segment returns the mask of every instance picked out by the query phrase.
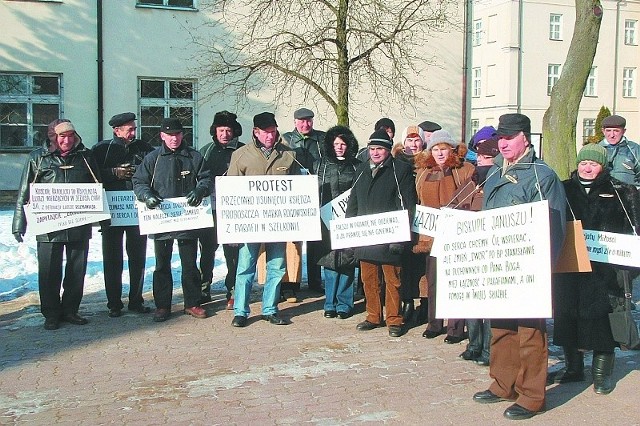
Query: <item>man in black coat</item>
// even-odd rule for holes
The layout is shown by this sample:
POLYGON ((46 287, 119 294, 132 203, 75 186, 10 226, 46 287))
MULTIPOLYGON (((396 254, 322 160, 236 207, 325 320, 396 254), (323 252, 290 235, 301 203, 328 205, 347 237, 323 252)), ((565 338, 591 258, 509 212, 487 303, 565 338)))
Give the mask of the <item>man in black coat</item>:
MULTIPOLYGON (((242 126, 238 123, 236 114, 226 111, 220 111, 215 114, 210 130, 213 141, 200 149, 206 168, 210 173, 215 193, 215 177, 226 175, 230 162, 231 156, 235 150, 244 145, 238 139, 242 134, 242 126)), ((205 228, 200 232, 199 243, 201 252, 200 259, 201 287, 201 303, 211 302, 210 287, 212 282, 215 253, 218 247, 216 231, 214 228, 205 228)), ((223 244, 223 248, 227 272, 225 281, 227 304, 227 309, 232 310, 234 302, 232 296, 235 284, 238 261, 239 245, 235 244, 223 244)))
MULTIPOLYGON (((146 206, 152 209, 158 207, 164 198, 185 197, 189 206, 199 206, 204 197, 210 195, 212 185, 208 170, 206 170, 203 157, 199 152, 183 143, 183 126, 177 118, 165 118, 161 124, 160 136, 163 141, 162 145, 146 156, 132 178, 135 194, 138 200, 145 202, 146 206)), ((156 310, 153 320, 159 323, 170 318, 173 283, 171 261, 174 240, 177 240, 182 269, 181 273, 184 302, 184 312, 197 318, 206 318, 206 312, 200 305, 200 275, 196 265, 198 230, 182 230, 149 235, 154 241, 156 265, 153 277, 153 291, 156 310)))
MULTIPOLYGON (((395 160, 391 155, 392 140, 385 130, 378 130, 370 136, 368 146, 369 160, 361 164, 356 171, 356 182, 353 187, 347 206, 346 217, 352 217, 401 210, 408 210, 407 222, 416 206, 416 194, 412 166, 404 162, 395 160)), ((398 337, 403 334, 402 325, 400 284, 401 268, 401 258, 406 244, 398 243, 388 244, 387 243, 355 248, 355 256, 360 262, 360 268, 366 300, 367 319, 356 326, 358 330, 370 330, 381 326, 383 320, 381 294, 382 285, 380 275, 381 271, 386 285, 385 301, 386 319, 390 337, 398 337)))
MULTIPOLYGON (((109 317, 115 318, 121 316, 124 305, 122 301, 123 241, 126 233, 126 251, 128 260, 129 276, 129 291, 128 310, 142 314, 150 312, 150 308, 145 306, 142 295, 143 289, 147 241, 147 237, 140 234, 140 230, 138 225, 130 226, 102 226, 102 243, 103 265, 109 317)), ((131 179, 137 167, 148 153, 153 151, 153 147, 147 143, 136 139, 136 115, 130 111, 112 116, 108 124, 113 128, 113 138, 99 143, 93 147, 93 153, 100 168, 104 187, 106 191, 114 191, 133 190, 131 179)))

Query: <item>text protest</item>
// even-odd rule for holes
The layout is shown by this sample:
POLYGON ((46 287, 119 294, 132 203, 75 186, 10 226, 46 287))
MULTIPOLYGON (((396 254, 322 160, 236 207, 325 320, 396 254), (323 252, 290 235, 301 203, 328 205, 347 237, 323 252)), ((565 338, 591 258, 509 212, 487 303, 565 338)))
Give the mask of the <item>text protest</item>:
POLYGON ((34 213, 55 212, 82 212, 86 211, 99 212, 103 212, 103 189, 101 183, 32 183, 30 186, 30 203, 31 209, 34 213))
POLYGON ((414 216, 411 222, 411 230, 412 232, 428 236, 435 237, 437 232, 437 225, 440 214, 440 210, 435 208, 420 205, 416 205, 414 216))
POLYGON ((315 241, 321 239, 318 183, 316 175, 293 175, 266 176, 216 176, 216 212, 218 243, 278 242, 297 241, 315 241))
POLYGON ((608 263, 626 266, 636 267, 640 267, 640 236, 620 234, 601 231, 588 230, 584 230, 584 234, 586 242, 588 255, 590 260, 603 263, 608 263))
POLYGON ((548 201, 532 203, 473 213, 462 211, 457 215, 457 210, 448 210, 447 226, 441 226, 436 239, 441 239, 442 248, 437 259, 437 277, 436 318, 551 318, 551 275, 549 219, 548 201))
POLYGON ((187 230, 206 228, 214 226, 210 197, 205 197, 200 205, 196 207, 189 206, 185 197, 165 198, 157 208, 149 209, 143 202, 136 202, 139 218, 140 233, 144 235, 187 230))
POLYGON ((348 218, 337 219, 330 221, 331 245, 332 249, 336 249, 402 242, 410 241, 409 214, 407 210, 400 210, 394 211, 348 218))
POLYGON ((31 234, 39 235, 83 225, 92 224, 105 220, 109 220, 110 216, 105 194, 103 194, 103 209, 99 212, 62 212, 40 213, 34 212, 30 204, 24 205, 25 213, 27 216, 27 231, 31 234))
POLYGON ((321 218, 327 229, 330 229, 330 221, 337 218, 344 218, 346 214, 347 205, 351 192, 351 188, 338 196, 320 208, 320 212, 321 218))
POLYGON ((111 226, 119 227, 120 226, 133 226, 138 225, 138 211, 136 205, 136 198, 133 192, 124 190, 122 191, 107 191, 106 193, 107 201, 111 218, 111 226))

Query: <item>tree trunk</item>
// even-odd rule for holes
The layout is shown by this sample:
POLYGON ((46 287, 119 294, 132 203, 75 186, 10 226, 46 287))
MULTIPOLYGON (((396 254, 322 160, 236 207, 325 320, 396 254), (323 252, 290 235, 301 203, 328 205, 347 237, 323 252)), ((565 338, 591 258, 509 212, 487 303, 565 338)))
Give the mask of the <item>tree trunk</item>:
POLYGON ((580 104, 596 51, 601 23, 602 8, 599 0, 575 0, 576 12, 576 20, 572 38, 561 76, 553 88, 550 98, 550 104, 543 118, 543 141, 544 159, 556 172, 562 179, 566 179, 576 167, 576 122, 580 104))

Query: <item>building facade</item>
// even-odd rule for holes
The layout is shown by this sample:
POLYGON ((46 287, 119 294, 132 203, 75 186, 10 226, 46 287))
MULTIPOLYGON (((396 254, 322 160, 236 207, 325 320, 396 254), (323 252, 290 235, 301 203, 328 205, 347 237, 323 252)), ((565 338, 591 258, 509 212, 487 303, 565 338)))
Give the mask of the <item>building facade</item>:
MULTIPOLYGON (((179 117, 185 126, 185 139, 198 148, 210 142, 209 127, 215 112, 224 109, 236 112, 245 130, 241 140, 249 140, 252 115, 266 110, 275 111, 282 132, 293 129, 293 111, 303 105, 316 109, 315 128, 326 129, 336 123, 335 113, 328 107, 308 105, 305 100, 294 99, 287 105, 273 105, 269 93, 260 94, 249 101, 249 106, 238 112, 237 106, 222 98, 208 99, 191 70, 197 51, 188 30, 213 31, 210 27, 202 26, 209 14, 197 0, 0 0, 0 25, 3 29, 0 39, 0 191, 17 190, 24 159, 29 152, 45 140, 47 123, 58 117, 72 120, 87 147, 112 136, 108 121, 112 115, 127 111, 135 112, 138 117, 138 137, 159 145, 159 124, 163 117, 179 117)), ((455 134, 461 135, 463 86, 462 51, 464 31, 460 26, 435 35, 427 48, 428 57, 440 57, 439 66, 429 70, 428 80, 438 89, 418 93, 420 106, 415 110, 402 103, 375 106, 358 92, 359 102, 351 104, 352 127, 363 145, 372 131, 373 123, 384 115, 395 119, 399 134, 403 127, 428 119, 440 122, 455 134), (451 46, 459 47, 451 54, 451 46)))
MULTIPOLYGON (((501 114, 515 112, 526 114, 532 119, 532 133, 541 133, 543 116, 549 105, 551 90, 560 77, 573 32, 575 21, 575 5, 573 0, 542 1, 538 0, 479 0, 473 7, 472 37, 471 102, 471 130, 495 123, 501 114)), ((603 105, 614 113, 627 118, 627 135, 631 140, 640 141, 640 102, 638 96, 638 70, 640 66, 640 49, 638 45, 640 37, 640 1, 602 1, 603 14, 597 50, 581 103, 576 126, 576 147, 580 147, 587 137, 594 134, 596 117, 603 105)), ((542 140, 542 153, 544 156, 544 144, 552 142, 542 140)))

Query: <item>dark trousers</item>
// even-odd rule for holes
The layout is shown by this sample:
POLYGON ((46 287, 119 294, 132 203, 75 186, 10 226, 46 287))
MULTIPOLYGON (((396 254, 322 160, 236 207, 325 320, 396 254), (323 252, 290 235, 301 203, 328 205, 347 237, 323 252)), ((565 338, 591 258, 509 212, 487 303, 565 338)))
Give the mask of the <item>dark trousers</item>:
POLYGON ((402 301, 412 301, 420 296, 419 283, 422 277, 425 273, 425 266, 426 262, 424 253, 415 253, 408 251, 402 255, 402 268, 401 283, 402 301))
MULTIPOLYGON (((436 319, 436 302, 437 262, 436 258, 427 255, 426 260, 426 268, 427 290, 428 303, 427 330, 437 332, 441 332, 444 324, 443 319, 436 319)), ((447 336, 461 337, 464 333, 464 319, 448 319, 447 324, 447 336)))
POLYGON ((471 351, 481 354, 482 357, 488 360, 490 355, 491 327, 491 321, 488 319, 466 319, 466 325, 468 330, 469 340, 467 348, 471 351))
POLYGON ((225 278, 225 286, 227 290, 227 294, 226 295, 227 299, 230 299, 233 293, 235 286, 238 263, 240 245, 235 245, 223 244, 223 250, 226 264, 227 268, 227 274, 225 278))
MULTIPOLYGON (((154 240, 154 246, 156 262, 156 266, 153 276, 153 294, 156 307, 160 309, 171 309, 173 283, 171 267, 171 261, 174 239, 167 240, 154 240)), ((196 265, 197 248, 198 244, 196 239, 177 239, 178 249, 181 262, 181 281, 183 290, 184 302, 184 308, 199 306, 200 294, 200 275, 196 265)))
POLYGON ((121 310, 124 306, 121 299, 122 293, 123 251, 123 240, 126 233, 126 249, 129 273, 129 295, 128 308, 133 309, 142 305, 144 301, 142 296, 144 280, 147 240, 147 235, 140 235, 139 226, 128 226, 124 227, 109 227, 102 231, 103 264, 105 283, 105 288, 108 301, 107 308, 121 310))
POLYGON ((322 278, 321 267, 317 263, 322 256, 322 241, 309 241, 306 243, 307 255, 307 277, 308 287, 311 288, 320 289, 322 285, 322 278))
MULTIPOLYGON (((215 252, 219 246, 217 242, 217 236, 214 228, 204 228, 199 236, 200 260, 199 264, 201 288, 203 292, 209 293, 211 284, 213 279, 213 270, 215 262, 215 252)), ((239 245, 233 245, 223 244, 223 249, 227 270, 227 274, 225 278, 225 286, 227 290, 226 294, 227 300, 231 298, 235 284, 238 261, 239 245)))
POLYGON ((77 313, 83 294, 84 279, 86 273, 89 244, 87 240, 68 242, 37 242, 38 278, 41 311, 45 318, 58 318, 63 315, 77 313), (62 274, 63 255, 67 256, 64 272, 64 280, 62 274), (63 290, 62 299, 60 295, 61 286, 63 290))
POLYGON ((490 377, 494 380, 488 389, 495 394, 503 398, 514 399, 517 404, 529 410, 538 411, 544 409, 548 356, 548 346, 546 328, 546 323, 544 319, 491 319, 491 327, 492 335, 490 361, 490 377))

